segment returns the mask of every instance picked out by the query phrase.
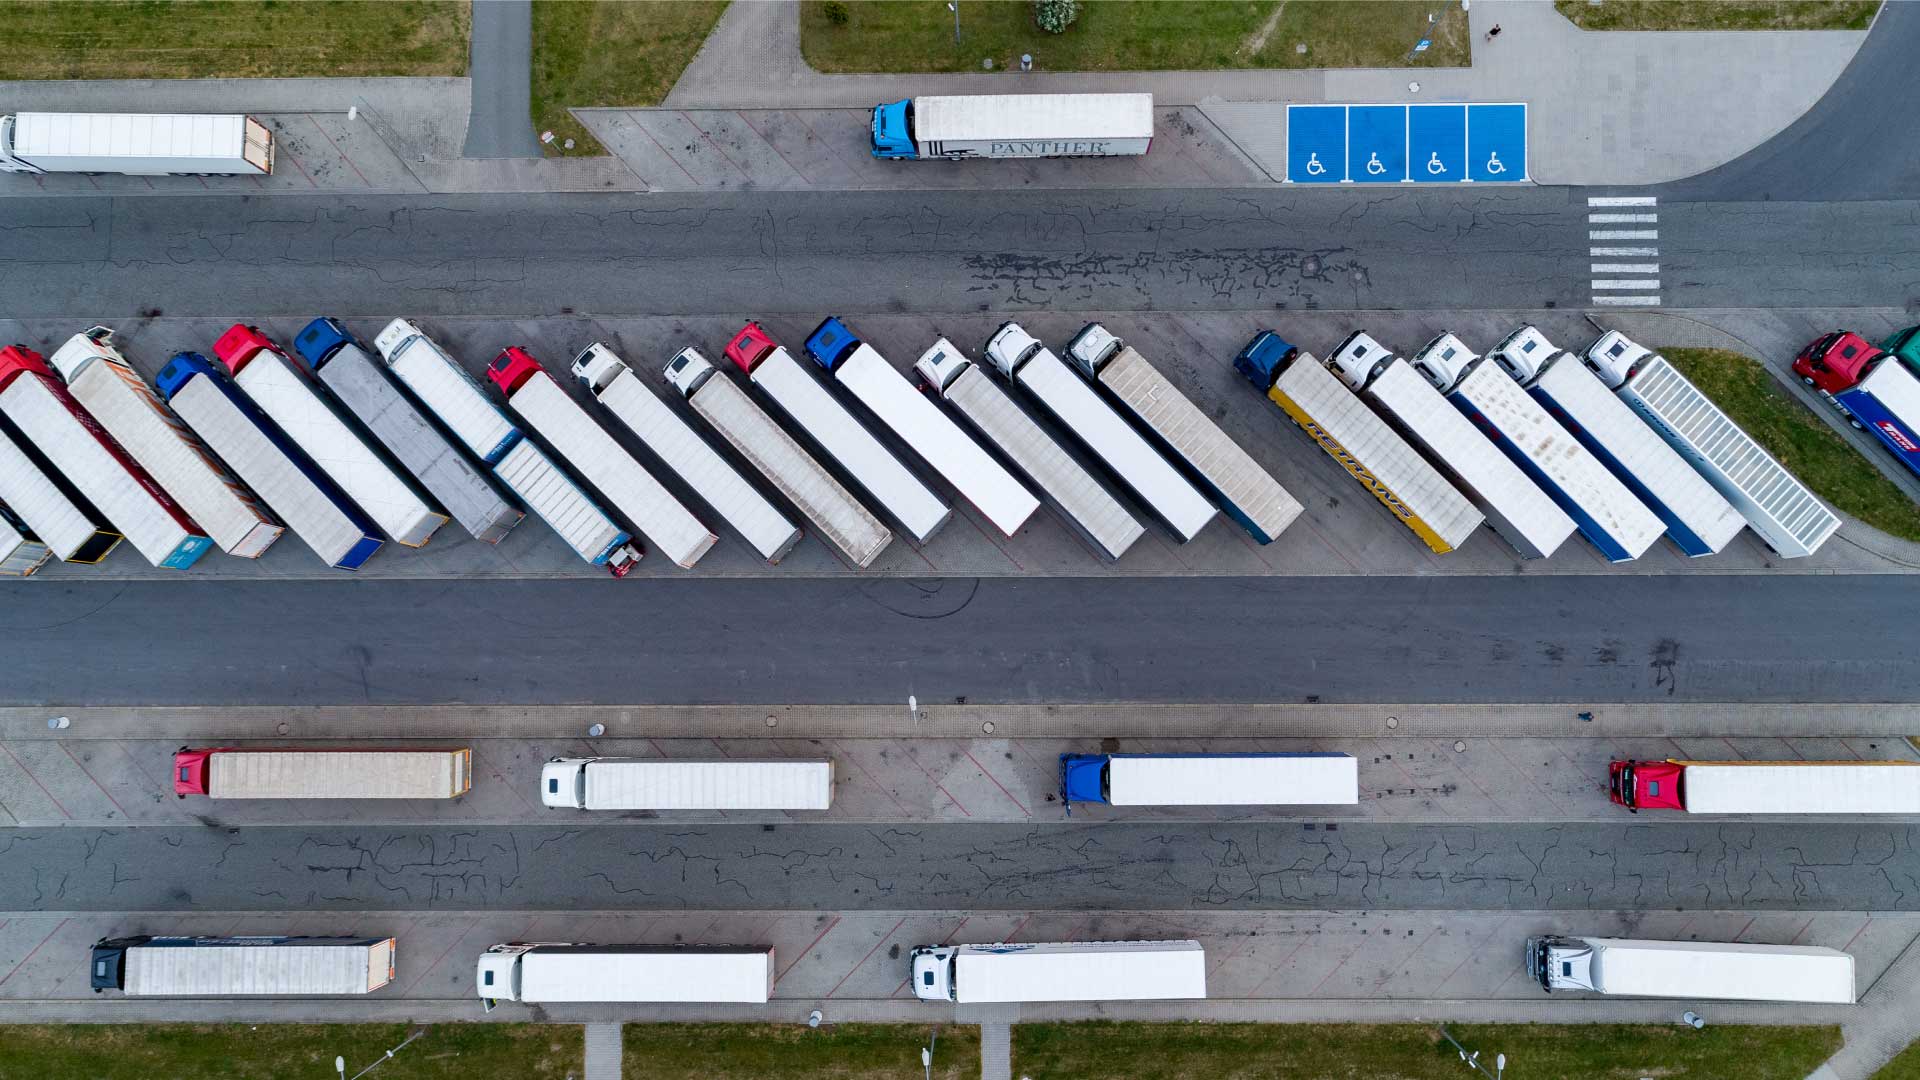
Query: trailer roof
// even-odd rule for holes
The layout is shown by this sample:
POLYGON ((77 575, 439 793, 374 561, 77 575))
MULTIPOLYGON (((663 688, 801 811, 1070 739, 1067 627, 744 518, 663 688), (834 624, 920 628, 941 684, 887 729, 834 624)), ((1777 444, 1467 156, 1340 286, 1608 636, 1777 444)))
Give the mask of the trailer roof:
POLYGON ((1872 762, 1819 764, 1687 763, 1683 777, 1685 806, 1689 813, 1754 814, 1862 814, 1881 813, 1920 814, 1920 762, 1872 762))
POLYGON ((913 102, 915 136, 921 141, 1039 140, 1148 138, 1154 133, 1153 101, 1151 93, 1123 93, 1119 94, 1026 94, 917 97, 913 102))
POLYGON ((1856 995, 1853 958, 1847 953, 1825 947, 1608 939, 1594 959, 1594 981, 1610 995, 1723 999, 1853 1003, 1856 995))
POLYGON ((182 158, 230 158, 241 141, 246 117, 242 115, 83 113, 21 113, 15 115, 13 153, 28 159, 57 157, 182 158))

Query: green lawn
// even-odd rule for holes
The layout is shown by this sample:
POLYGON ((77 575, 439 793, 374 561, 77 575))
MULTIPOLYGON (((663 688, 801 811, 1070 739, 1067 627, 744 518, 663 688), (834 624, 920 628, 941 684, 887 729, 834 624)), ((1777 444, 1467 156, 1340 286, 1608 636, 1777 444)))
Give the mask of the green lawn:
POLYGON ((536 132, 552 131, 556 139, 546 147, 549 156, 601 154, 604 150, 567 111, 569 107, 658 105, 699 49, 726 6, 725 0, 537 0, 533 3, 531 97, 536 132), (570 152, 562 146, 569 137, 577 142, 570 152))
POLYGON ((1871 1080, 1920 1080, 1920 1043, 1915 1043, 1903 1051, 1874 1074, 1871 1080))
POLYGON ((456 76, 466 74, 470 17, 467 0, 172 0, 0 0, 0 27, 4 27, 7 48, 0 56, 0 79, 142 79, 224 77, 456 76))
POLYGON ((1791 396, 1757 360, 1725 350, 1674 348, 1662 353, 1757 441, 1822 498, 1840 510, 1894 536, 1920 542, 1920 508, 1820 418, 1791 396))
MULTIPOLYGON (((814 1030, 801 1025, 739 1024, 640 1024, 624 1026, 624 1075, 649 1080, 925 1080, 919 1051, 927 1044, 932 1026, 896 1024, 830 1024, 814 1030)), ((979 1080, 979 1033, 976 1027, 942 1025, 934 1042, 933 1077, 937 1080, 979 1080)))
POLYGON ((1405 66, 1465 66, 1471 61, 1467 19, 1457 3, 1420 0, 1278 0, 1214 2, 1082 0, 1079 18, 1064 34, 1049 34, 1034 27, 1029 0, 960 0, 961 41, 953 42, 953 16, 943 0, 846 0, 846 25, 832 24, 827 2, 806 0, 801 7, 802 53, 812 68, 828 72, 932 72, 981 70, 983 58, 992 58, 996 70, 1017 70, 1020 54, 1031 53, 1036 70, 1153 70, 1405 66), (1423 35, 1433 39, 1432 47, 1410 62, 1408 53, 1423 35), (1429 29, 1427 13, 1440 15, 1429 29))
POLYGON ((1586 30, 1771 30, 1866 29, 1880 5, 1878 0, 1633 0, 1605 0, 1597 5, 1585 0, 1555 0, 1558 12, 1586 30))
MULTIPOLYGON (((334 1076, 333 1057, 344 1056, 350 1076, 408 1037, 409 1025, 250 1025, 130 1024, 126 1025, 0 1025, 0 1080, 325 1080, 334 1076)), ((583 1029, 573 1025, 505 1024, 445 1024, 426 1027, 426 1034, 380 1065, 368 1080, 470 1080, 500 1077, 515 1080, 561 1080, 584 1072, 583 1029)))
MULTIPOLYGON (((1037 1080, 1384 1080, 1469 1080, 1474 1076, 1430 1024, 1359 1025, 1148 1023, 1017 1024, 1013 1029, 1013 1072, 1037 1080)), ((1507 1054, 1506 1078, 1525 1080, 1801 1080, 1841 1045, 1839 1027, 1751 1027, 1712 1025, 1701 1031, 1675 1025, 1514 1025, 1449 1027, 1455 1038, 1490 1065, 1496 1053, 1507 1054)))

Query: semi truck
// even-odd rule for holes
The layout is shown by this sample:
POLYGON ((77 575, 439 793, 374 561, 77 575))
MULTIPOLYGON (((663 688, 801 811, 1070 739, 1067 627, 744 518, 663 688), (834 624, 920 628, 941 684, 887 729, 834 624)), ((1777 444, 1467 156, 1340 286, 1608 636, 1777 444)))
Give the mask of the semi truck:
POLYGON ((1809 557, 1840 527, 1840 519, 1666 359, 1614 330, 1598 338, 1582 356, 1584 363, 1704 477, 1744 518, 1757 535, 1782 558, 1809 557))
POLYGON ((538 515, 583 561, 606 568, 614 578, 624 577, 641 559, 631 535, 580 489, 579 485, 505 417, 472 376, 442 348, 406 319, 393 319, 375 339, 375 345, 397 379, 467 447, 528 508, 538 515))
POLYGON ((1138 351, 1097 323, 1089 323, 1069 341, 1067 352, 1084 376, 1126 407, 1136 421, 1157 439, 1162 449, 1184 466, 1225 512, 1260 544, 1269 544, 1302 513, 1301 504, 1138 351))
POLYGON ((1880 348, 1907 365, 1910 370, 1920 372, 1920 324, 1905 328, 1890 335, 1880 343, 1880 348))
POLYGON ((282 349, 256 327, 236 323, 214 343, 215 356, 228 368, 236 385, 317 465, 398 544, 410 547, 422 547, 448 518, 367 442, 282 349))
POLYGON ((0 505, 8 507, 26 533, 44 543, 50 552, 64 562, 87 564, 99 563, 123 538, 67 481, 0 419, 0 505))
POLYGON ((259 558, 285 531, 256 496, 172 413, 113 343, 113 330, 100 325, 70 337, 52 356, 50 362, 66 382, 69 391, 120 444, 145 467, 155 480, 225 553, 244 558, 259 558))
POLYGON ((916 541, 924 544, 952 517, 952 510, 847 410, 814 376, 754 322, 750 322, 729 341, 724 353, 869 494, 916 541))
POLYGON ((767 562, 776 564, 801 540, 800 530, 685 421, 636 377, 624 360, 603 343, 595 342, 577 355, 570 368, 595 398, 732 526, 767 562))
POLYGON ((513 409, 580 475, 679 566, 691 569, 718 541, 717 535, 701 522, 567 393, 523 347, 510 347, 499 353, 487 372, 513 409))
POLYGON ((1153 446, 1059 358, 1015 322, 1007 322, 994 333, 984 349, 990 361, 1012 383, 1023 388, 1088 448, 1122 483, 1184 543, 1193 539, 1218 512, 1153 446))
POLYGON ((1575 437, 1665 524, 1667 537, 1686 555, 1696 557, 1718 553, 1745 527, 1745 520, 1705 479, 1573 355, 1556 348, 1537 328, 1528 324, 1507 337, 1488 355, 1575 437))
POLYGON ((1235 356, 1234 367, 1280 409, 1337 463, 1364 486, 1375 499, 1434 552, 1445 554, 1465 543, 1486 517, 1326 366, 1269 330, 1262 330, 1235 356))
POLYGON ((1609 767, 1609 798, 1636 813, 1641 809, 1671 809, 1700 814, 1920 814, 1920 762, 1906 761, 1832 762, 1688 761, 1670 760, 1614 760, 1609 767))
POLYGON ((1834 331, 1810 343, 1797 355, 1792 367, 1805 383, 1827 398, 1855 427, 1870 432, 1910 471, 1920 476, 1920 374, 1851 331, 1834 331))
POLYGON ((1155 128, 1151 93, 1117 93, 1113 94, 1026 94, 918 97, 874 106, 872 113, 871 151, 875 158, 896 160, 1132 156, 1148 153, 1155 128))
POLYGON ((806 353, 963 496, 1005 535, 1012 538, 1039 507, 1038 499, 955 422, 918 391, 878 351, 854 335, 838 317, 828 317, 812 332, 805 344, 806 353))
POLYGON ((328 566, 356 571, 384 544, 376 525, 242 393, 211 362, 198 353, 182 352, 171 358, 156 377, 156 386, 170 408, 328 566))
POLYGON ((1585 448, 1495 364, 1486 364, 1454 334, 1443 332, 1414 355, 1413 367, 1470 419, 1574 520, 1581 532, 1610 563, 1638 559, 1664 533, 1664 524, 1585 448))
POLYGON ((1346 753, 1134 754, 1060 754, 1063 800, 1069 808, 1076 802, 1128 806, 1356 805, 1359 797, 1356 759, 1346 753))
POLYGON ((500 1000, 536 1003, 727 1003, 764 1004, 769 1000, 776 974, 773 947, 693 944, 650 945, 642 944, 506 943, 492 946, 478 959, 477 990, 489 1011, 500 1000))
POLYGON ((76 401, 39 353, 19 344, 0 349, 0 411, 28 441, 154 566, 178 569, 190 568, 213 544, 208 536, 125 449, 76 401))
POLYGON ((173 755, 173 780, 176 797, 199 795, 219 799, 452 799, 467 793, 472 783, 472 751, 466 747, 414 748, 379 748, 183 747, 173 755))
POLYGON ((918 999, 966 1004, 1040 1002, 1205 999, 1205 953, 1198 940, 1024 943, 923 946, 910 953, 912 986, 918 999))
POLYGON ((250 115, 232 115, 76 113, 22 113, 0 116, 0 172, 47 173, 110 173, 130 175, 270 175, 274 166, 275 146, 271 129, 250 115))
POLYGON ((834 783, 832 760, 754 760, 732 759, 712 761, 650 759, 554 758, 542 767, 541 798, 547 807, 589 810, 827 810, 831 805, 834 783))
POLYGON ((1663 941, 1551 935, 1529 938, 1526 943, 1526 970, 1546 991, 1575 990, 1614 996, 1853 1004, 1856 1000, 1853 958, 1845 952, 1825 947, 1684 941, 1663 941))
POLYGON ((306 325, 294 338, 294 349, 337 400, 462 528, 481 543, 498 544, 525 516, 486 472, 480 469, 405 395, 388 373, 334 318, 317 318, 306 325))
POLYGON ((1092 474, 1072 457, 987 375, 986 371, 942 336, 915 363, 915 370, 983 437, 1020 469, 1073 526, 1089 538, 1109 560, 1118 560, 1144 533, 1144 528, 1092 474))
POLYGON ((893 540, 891 531, 860 503, 833 475, 777 423, 730 378, 720 372, 695 348, 687 347, 675 354, 665 367, 664 379, 685 397, 693 411, 729 443, 820 531, 821 535, 858 569, 868 567, 893 540))
MULTIPOLYGON (((23 577, 32 575, 52 557, 49 547, 38 539, 4 504, 0 504, 0 576, 23 577)), ((5 468, 4 463, 0 461, 0 468, 5 468)))
POLYGON ((96 993, 115 988, 131 995, 211 997, 266 996, 334 996, 367 994, 384 986, 393 978, 395 939, 305 936, 198 937, 141 935, 99 940, 91 949, 90 986, 96 993))
POLYGON ((1408 364, 1363 332, 1355 332, 1340 344, 1329 363, 1333 372, 1444 472, 1484 515, 1489 525, 1524 559, 1549 558, 1572 534, 1576 525, 1568 515, 1408 364))

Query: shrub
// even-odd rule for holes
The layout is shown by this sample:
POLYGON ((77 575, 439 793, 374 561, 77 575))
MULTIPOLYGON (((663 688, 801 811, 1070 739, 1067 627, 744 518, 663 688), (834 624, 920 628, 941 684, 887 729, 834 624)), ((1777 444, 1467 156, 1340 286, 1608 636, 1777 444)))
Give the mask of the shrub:
POLYGON ((1049 33, 1058 34, 1065 32, 1077 19, 1078 11, 1077 0, 1034 0, 1034 21, 1039 28, 1049 33))
POLYGON ((845 26, 849 20, 849 11, 847 3, 842 0, 828 0, 823 5, 823 14, 828 23, 835 26, 845 26))

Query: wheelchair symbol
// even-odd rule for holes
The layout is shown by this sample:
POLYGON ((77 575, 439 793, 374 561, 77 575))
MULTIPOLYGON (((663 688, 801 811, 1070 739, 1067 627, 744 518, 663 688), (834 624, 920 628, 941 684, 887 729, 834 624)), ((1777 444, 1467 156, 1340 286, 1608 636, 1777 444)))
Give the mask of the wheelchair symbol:
POLYGON ((1309 161, 1306 163, 1305 170, 1309 175, 1317 176, 1325 174, 1326 170, 1326 166, 1322 163, 1318 161, 1317 152, 1310 153, 1309 161))
POLYGON ((1486 166, 1486 172, 1491 175, 1496 175, 1503 174, 1506 170, 1506 165, 1499 160, 1496 152, 1490 154, 1489 160, 1486 166))
POLYGON ((1426 165, 1427 171, 1433 175, 1439 175, 1443 174, 1447 171, 1444 163, 1439 158, 1437 151, 1435 151, 1426 165))
POLYGON ((1371 156, 1365 167, 1368 175, 1382 175, 1386 170, 1386 166, 1379 159, 1376 151, 1371 156))

